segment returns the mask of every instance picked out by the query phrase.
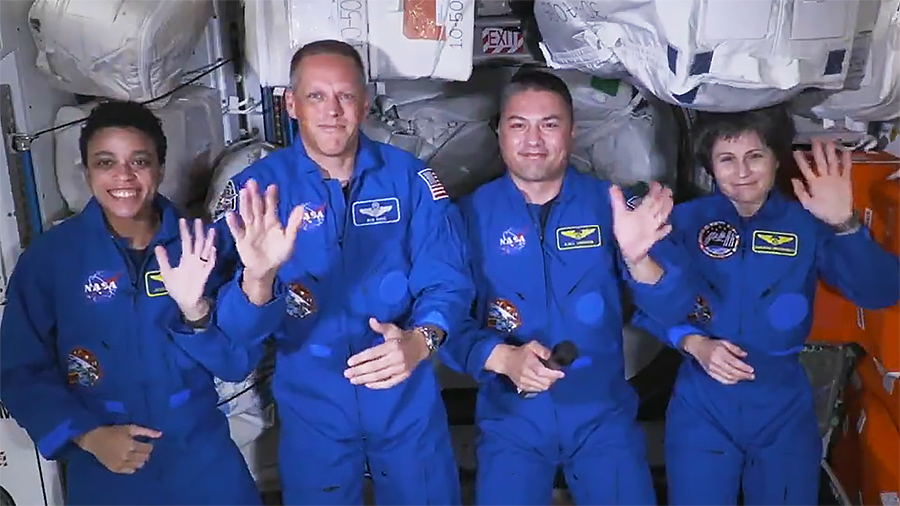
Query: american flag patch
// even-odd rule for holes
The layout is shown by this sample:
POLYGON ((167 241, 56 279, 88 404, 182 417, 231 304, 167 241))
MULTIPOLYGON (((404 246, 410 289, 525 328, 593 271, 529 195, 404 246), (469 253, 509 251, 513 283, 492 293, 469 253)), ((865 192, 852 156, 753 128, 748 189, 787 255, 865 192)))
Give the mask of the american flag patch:
POLYGON ((427 168, 417 173, 425 181, 428 186, 434 201, 437 201, 446 198, 450 198, 445 188, 431 168, 427 168))

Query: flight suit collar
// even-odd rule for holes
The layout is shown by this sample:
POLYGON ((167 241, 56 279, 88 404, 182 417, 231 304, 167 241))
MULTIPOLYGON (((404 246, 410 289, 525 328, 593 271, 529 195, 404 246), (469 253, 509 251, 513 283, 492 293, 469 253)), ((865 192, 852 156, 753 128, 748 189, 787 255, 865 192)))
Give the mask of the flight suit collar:
MULTIPOLYGON (((384 165, 377 142, 376 143, 360 132, 357 151, 355 159, 353 177, 357 177, 370 170, 378 168, 384 165)), ((299 133, 293 142, 292 147, 297 158, 297 162, 298 166, 304 173, 320 175, 320 167, 309 156, 299 133)))
POLYGON ((788 200, 777 188, 772 188, 769 193, 766 200, 757 212, 752 216, 745 218, 739 215, 733 203, 720 190, 716 190, 715 195, 719 205, 729 210, 729 212, 736 220, 750 222, 761 220, 767 220, 774 217, 777 217, 784 213, 788 200))
MULTIPOLYGON (((159 244, 165 244, 180 238, 180 234, 178 222, 180 215, 174 204, 162 195, 157 194, 152 204, 159 210, 161 219, 160 226, 151 242, 150 247, 159 244)), ((83 210, 81 216, 93 230, 102 234, 113 237, 117 242, 122 241, 114 235, 108 225, 101 206, 93 196, 83 210)))
MULTIPOLYGON (((572 166, 568 166, 565 172, 560 192, 552 202, 560 204, 566 203, 577 195, 578 187, 578 178, 583 176, 572 166)), ((522 191, 518 188, 512 178, 508 169, 504 173, 503 177, 505 190, 512 198, 521 200, 525 203, 525 196, 522 191)))

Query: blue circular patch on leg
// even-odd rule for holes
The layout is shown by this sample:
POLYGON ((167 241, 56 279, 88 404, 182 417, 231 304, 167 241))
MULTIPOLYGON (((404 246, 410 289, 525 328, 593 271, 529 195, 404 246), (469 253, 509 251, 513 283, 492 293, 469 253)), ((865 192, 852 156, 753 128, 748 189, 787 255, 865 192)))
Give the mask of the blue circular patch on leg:
POLYGON ((379 295, 382 302, 389 304, 395 304, 401 301, 407 295, 408 287, 408 281, 406 275, 401 271, 395 270, 387 273, 381 281, 379 287, 379 295))
POLYGON ((601 294, 598 292, 590 292, 581 296, 576 303, 576 316, 579 321, 584 324, 593 325, 597 323, 603 318, 605 311, 605 304, 601 294))
POLYGON ((768 319, 773 328, 784 331, 792 328, 803 322, 809 313, 809 302, 805 296, 797 293, 780 294, 768 308, 768 319))

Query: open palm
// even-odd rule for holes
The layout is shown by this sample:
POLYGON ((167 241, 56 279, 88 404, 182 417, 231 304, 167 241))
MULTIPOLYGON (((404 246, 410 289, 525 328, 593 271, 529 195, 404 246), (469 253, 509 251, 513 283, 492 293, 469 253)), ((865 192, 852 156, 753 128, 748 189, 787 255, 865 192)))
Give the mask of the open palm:
POLYGON ((239 204, 240 224, 234 213, 228 213, 225 219, 235 241, 236 247, 244 267, 244 276, 256 279, 265 279, 273 275, 278 269, 293 253, 296 237, 303 220, 303 206, 298 206, 293 209, 288 219, 287 225, 283 227, 277 212, 278 206, 277 187, 269 184, 264 196, 260 196, 258 184, 251 178, 239 192, 239 204))
POLYGON ((634 210, 629 210, 626 205, 625 200, 620 188, 616 186, 610 187, 610 197, 613 214, 613 232, 622 254, 625 260, 633 265, 644 259, 651 248, 655 243, 666 236, 671 230, 671 225, 666 224, 673 207, 672 193, 670 189, 664 188, 657 182, 652 182, 648 193, 634 210))
POLYGON ((154 250, 159 265, 163 283, 169 295, 184 313, 189 313, 198 307, 204 295, 205 285, 214 267, 216 258, 215 237, 215 232, 212 228, 205 234, 202 221, 198 219, 194 222, 194 234, 192 238, 186 221, 183 217, 179 222, 181 242, 181 257, 177 266, 171 266, 165 249, 161 246, 156 246, 154 250))
POLYGON ((815 138, 812 143, 812 156, 815 163, 815 170, 811 167, 807 157, 803 152, 795 151, 793 156, 806 183, 797 178, 792 180, 794 191, 803 207, 819 219, 833 226, 839 225, 849 219, 853 211, 853 202, 851 172, 852 166, 852 153, 845 149, 839 156, 836 145, 833 141, 827 143, 815 138))

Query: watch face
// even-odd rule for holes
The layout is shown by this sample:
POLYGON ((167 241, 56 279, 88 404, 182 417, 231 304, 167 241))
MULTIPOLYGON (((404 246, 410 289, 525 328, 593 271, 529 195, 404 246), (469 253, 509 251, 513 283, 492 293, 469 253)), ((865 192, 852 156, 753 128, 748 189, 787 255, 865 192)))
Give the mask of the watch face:
POLYGON ((423 334, 425 338, 426 344, 430 351, 435 351, 437 348, 439 343, 438 342, 437 333, 426 327, 421 327, 420 330, 423 334))

